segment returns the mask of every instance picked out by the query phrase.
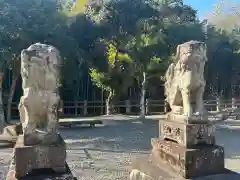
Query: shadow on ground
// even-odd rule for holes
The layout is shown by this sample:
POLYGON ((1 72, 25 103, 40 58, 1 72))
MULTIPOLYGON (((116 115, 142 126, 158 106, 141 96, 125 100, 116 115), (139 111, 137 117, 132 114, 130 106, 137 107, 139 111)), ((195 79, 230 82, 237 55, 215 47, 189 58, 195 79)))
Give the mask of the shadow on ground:
POLYGON ((158 133, 158 121, 152 120, 142 120, 144 121, 136 120, 121 121, 115 120, 111 120, 111 122, 103 122, 103 126, 98 126, 95 128, 82 128, 84 127, 65 128, 61 129, 61 134, 68 144, 71 144, 71 149, 85 149, 94 150, 109 151, 126 152, 143 151, 147 151, 151 149, 151 145, 150 141, 152 137, 157 137, 158 133))

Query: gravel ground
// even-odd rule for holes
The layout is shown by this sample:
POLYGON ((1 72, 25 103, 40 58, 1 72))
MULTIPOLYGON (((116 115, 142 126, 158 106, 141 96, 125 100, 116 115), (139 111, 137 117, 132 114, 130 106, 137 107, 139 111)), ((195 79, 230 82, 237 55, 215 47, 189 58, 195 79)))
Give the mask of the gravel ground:
POLYGON ((87 129, 78 128, 72 129, 71 132, 67 129, 62 129, 62 134, 68 144, 69 150, 68 162, 70 167, 80 180, 123 180, 128 179, 129 175, 128 167, 133 157, 144 155, 149 152, 151 146, 150 141, 150 137, 157 137, 158 129, 157 121, 150 121, 144 122, 127 120, 119 121, 112 121, 106 120, 103 127, 98 127, 95 129, 87 129))
MULTIPOLYGON (((77 127, 69 129, 70 128, 62 128, 61 133, 67 144, 68 149, 67 152, 68 154, 67 161, 74 175, 76 175, 79 180, 124 180, 129 178, 129 166, 133 158, 148 154, 151 147, 150 140, 153 137, 157 137, 158 133, 158 121, 152 120, 140 121, 125 117, 117 118, 113 118, 116 120, 110 120, 114 117, 104 120, 104 124, 93 129, 89 128, 83 128, 77 127)), ((216 125, 216 136, 218 144, 225 146, 226 167, 234 171, 240 172, 240 144, 235 142, 239 139, 240 131, 240 121, 233 120, 235 121, 227 120, 216 125)), ((5 179, 4 177, 8 169, 9 163, 11 157, 12 149, 0 149, 0 179, 5 179)))

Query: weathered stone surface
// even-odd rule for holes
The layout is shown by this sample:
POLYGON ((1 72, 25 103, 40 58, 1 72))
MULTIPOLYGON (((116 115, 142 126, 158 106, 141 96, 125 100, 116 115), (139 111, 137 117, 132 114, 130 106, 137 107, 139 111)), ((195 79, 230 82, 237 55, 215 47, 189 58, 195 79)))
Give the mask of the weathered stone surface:
POLYGON ((77 180, 77 178, 73 176, 67 164, 67 163, 65 164, 66 168, 66 172, 64 173, 57 173, 53 172, 48 169, 41 170, 37 170, 31 173, 24 177, 18 178, 15 177, 15 173, 14 169, 10 170, 6 179, 7 180, 77 180))
POLYGON ((156 158, 160 161, 165 161, 169 165, 170 165, 173 170, 178 173, 185 178, 189 178, 214 174, 221 173, 225 172, 224 165, 224 149, 220 146, 207 145, 197 146, 193 149, 188 149, 171 141, 167 141, 159 139, 152 139, 152 145, 153 149, 152 151, 156 158))
POLYGON ((207 60, 206 52, 207 48, 203 42, 195 41, 190 41, 179 45, 177 48, 176 56, 174 61, 169 67, 165 75, 165 90, 166 100, 169 104, 173 113, 182 114, 188 117, 192 117, 193 113, 203 116, 204 114, 204 110, 203 95, 205 86, 204 73, 204 67, 207 60), (195 109, 193 109, 193 104, 195 105, 195 109))
POLYGON ((171 121, 181 123, 191 123, 195 124, 193 123, 200 124, 209 123, 209 121, 206 117, 206 119, 202 119, 201 117, 194 115, 190 116, 192 117, 187 117, 183 115, 179 114, 175 114, 175 113, 170 112, 166 114, 166 118, 164 119, 171 121))
MULTIPOLYGON (((22 81, 23 95, 21 98, 19 106, 20 117, 23 127, 23 133, 25 137, 34 136, 34 138, 25 138, 24 145, 32 145, 40 143, 44 141, 45 144, 48 142, 49 135, 56 134, 58 133, 58 108, 60 104, 60 100, 58 86, 59 88, 60 70, 61 60, 59 52, 55 47, 49 45, 37 43, 30 46, 29 48, 22 50, 21 55, 21 71, 22 81), (43 141, 45 135, 47 135, 45 139, 43 141), (36 131, 37 129, 42 131, 36 131)), ((48 144, 53 144, 52 137, 48 144)))
MULTIPOLYGON (((143 156, 145 157, 140 157, 134 160, 131 166, 132 171, 131 171, 129 180, 188 180, 185 178, 176 173, 167 162, 159 160, 158 156, 153 153, 154 154, 143 156)), ((239 180, 240 178, 240 174, 224 169, 222 173, 218 174, 211 175, 199 177, 189 178, 187 179, 189 180, 239 180)))
POLYGON ((11 175, 14 171, 14 176, 17 178, 23 177, 25 176, 33 170, 37 169, 38 170, 44 169, 47 168, 53 169, 56 173, 62 173, 66 172, 65 164, 66 160, 66 147, 65 143, 61 137, 59 135, 57 143, 53 145, 44 145, 42 144, 30 146, 25 146, 24 143, 24 137, 20 134, 17 141, 13 151, 13 157, 12 162, 9 173, 7 173, 11 175))
POLYGON ((36 131, 36 132, 29 134, 25 134, 23 135, 23 139, 24 145, 28 146, 29 144, 29 146, 39 144, 43 144, 47 145, 56 144, 58 143, 58 138, 59 134, 55 133, 43 133, 36 131))
MULTIPOLYGON (((215 143, 214 131, 215 131, 214 127, 211 122, 207 121, 195 121, 195 123, 180 122, 176 121, 174 122, 167 118, 166 120, 160 120, 159 123, 159 137, 166 139, 171 140, 177 143, 186 147, 186 148, 190 148, 195 146, 199 144, 205 144, 214 145, 215 143)), ((177 116, 179 115, 174 115, 177 116)))

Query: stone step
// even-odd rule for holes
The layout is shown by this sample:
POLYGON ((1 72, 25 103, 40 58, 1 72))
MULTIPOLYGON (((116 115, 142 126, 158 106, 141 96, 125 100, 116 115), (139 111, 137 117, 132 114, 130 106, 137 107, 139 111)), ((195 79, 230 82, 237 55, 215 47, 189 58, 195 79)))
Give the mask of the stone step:
POLYGON ((227 169, 224 169, 223 172, 218 174, 205 176, 190 178, 187 179, 182 177, 173 170, 167 163, 163 161, 159 161, 155 156, 154 158, 154 154, 149 154, 151 155, 146 155, 142 157, 138 157, 137 159, 133 160, 133 164, 132 162, 131 167, 132 170, 130 174, 130 180, 182 180, 239 180, 240 178, 240 174, 231 171, 227 169))
POLYGON ((176 143, 170 141, 162 140, 155 138, 152 141, 152 148, 153 148, 152 152, 158 163, 163 161, 167 163, 175 172, 185 178, 190 178, 209 175, 213 174, 224 173, 224 151, 223 147, 215 145, 198 145, 194 148, 189 149, 182 146, 176 143))
POLYGON ((215 143, 214 131, 214 127, 211 122, 206 121, 206 122, 202 121, 198 121, 198 123, 186 123, 178 122, 177 120, 173 121, 172 122, 170 118, 166 120, 159 120, 159 136, 163 139, 168 139, 178 143, 188 148, 197 144, 205 144, 214 145, 215 143))

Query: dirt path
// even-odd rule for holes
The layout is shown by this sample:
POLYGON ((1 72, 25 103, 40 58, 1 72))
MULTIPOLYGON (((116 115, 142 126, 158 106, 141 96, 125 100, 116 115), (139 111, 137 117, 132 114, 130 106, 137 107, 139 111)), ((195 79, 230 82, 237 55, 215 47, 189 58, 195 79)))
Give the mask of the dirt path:
MULTIPOLYGON (((158 131, 158 125, 156 120, 150 120, 142 122, 122 119, 123 120, 108 120, 104 121, 104 125, 94 129, 84 128, 61 129, 61 133, 67 143, 68 149, 68 155, 67 160, 70 167, 79 180, 123 180, 128 179, 129 175, 128 169, 132 159, 138 156, 141 156, 149 152, 151 147, 150 142, 150 137, 157 137, 158 131)), ((226 167, 238 172, 240 172, 240 145, 238 141, 240 134, 240 121, 226 121, 216 125, 216 137, 219 144, 224 145, 226 153, 225 155, 226 159, 226 167)), ((11 149, 0 149, 0 172, 2 172, 2 176, 6 173, 10 158, 11 158, 11 149)))

